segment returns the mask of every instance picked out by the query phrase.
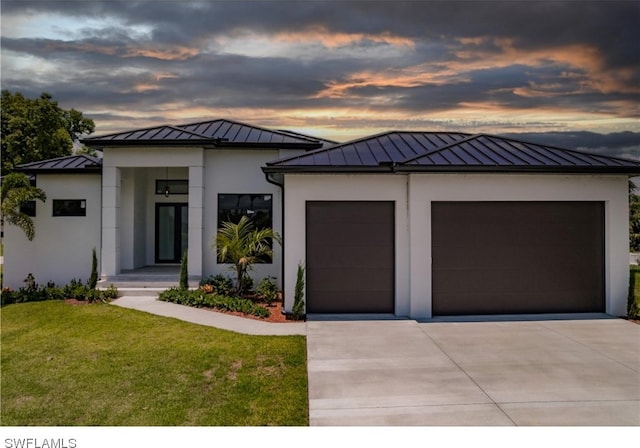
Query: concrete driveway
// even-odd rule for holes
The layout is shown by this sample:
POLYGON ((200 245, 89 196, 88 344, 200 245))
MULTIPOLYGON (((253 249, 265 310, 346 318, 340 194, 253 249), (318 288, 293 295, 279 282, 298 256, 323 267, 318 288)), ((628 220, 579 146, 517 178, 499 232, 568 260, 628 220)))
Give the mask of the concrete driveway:
POLYGON ((308 370, 311 425, 350 426, 384 425, 389 426, 430 425, 538 425, 549 426, 572 425, 640 425, 640 325, 619 319, 601 319, 481 322, 438 322, 420 323, 410 320, 366 321, 307 321, 308 370))

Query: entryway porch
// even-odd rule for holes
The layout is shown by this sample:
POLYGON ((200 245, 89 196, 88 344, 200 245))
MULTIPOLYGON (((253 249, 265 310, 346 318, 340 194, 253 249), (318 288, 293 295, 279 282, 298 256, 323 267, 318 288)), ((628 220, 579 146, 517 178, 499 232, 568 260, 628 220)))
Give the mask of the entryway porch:
MULTIPOLYGON (((174 264, 151 265, 129 270, 124 270, 119 274, 111 276, 103 276, 98 283, 98 288, 107 288, 112 285, 118 289, 120 296, 155 296, 162 291, 169 288, 178 286, 179 282, 180 266, 174 264)), ((190 288, 197 288, 201 277, 192 275, 188 278, 190 288)))

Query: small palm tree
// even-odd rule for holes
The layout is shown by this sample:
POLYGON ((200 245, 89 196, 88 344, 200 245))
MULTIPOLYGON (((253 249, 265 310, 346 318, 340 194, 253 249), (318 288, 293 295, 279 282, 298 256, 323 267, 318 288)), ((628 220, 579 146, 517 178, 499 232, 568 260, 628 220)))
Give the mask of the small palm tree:
POLYGON ((2 181, 2 185, 0 190, 2 225, 5 223, 18 226, 22 229, 29 240, 33 240, 35 236, 35 228, 33 220, 27 214, 20 212, 20 207, 29 201, 38 200, 44 202, 46 199, 46 195, 42 189, 30 185, 29 177, 22 173, 10 173, 2 181))
POLYGON ((236 290, 241 293, 241 286, 244 277, 253 264, 257 262, 266 256, 270 258, 273 254, 271 241, 282 242, 279 234, 270 228, 256 229, 250 219, 243 215, 237 224, 230 222, 223 223, 216 236, 214 245, 217 253, 218 262, 223 263, 229 263, 234 265, 237 277, 236 280, 236 290))

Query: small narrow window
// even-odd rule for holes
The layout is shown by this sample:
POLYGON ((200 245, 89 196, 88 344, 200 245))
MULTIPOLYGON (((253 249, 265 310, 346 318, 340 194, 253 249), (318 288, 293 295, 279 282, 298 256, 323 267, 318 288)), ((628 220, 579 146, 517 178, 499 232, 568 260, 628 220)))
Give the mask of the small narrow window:
POLYGON ((82 199, 66 199, 62 200, 53 200, 53 217, 72 216, 86 216, 86 200, 82 199))

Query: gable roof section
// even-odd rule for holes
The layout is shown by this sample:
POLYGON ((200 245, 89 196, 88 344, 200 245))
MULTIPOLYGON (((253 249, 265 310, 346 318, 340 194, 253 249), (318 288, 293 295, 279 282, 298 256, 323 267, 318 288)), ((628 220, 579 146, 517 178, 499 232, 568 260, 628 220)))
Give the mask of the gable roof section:
POLYGON ((389 132, 324 149, 309 152, 302 155, 270 162, 262 170, 266 172, 445 172, 539 172, 640 174, 640 162, 636 161, 525 142, 513 139, 483 134, 416 132, 389 132))
POLYGON ((321 149, 296 156, 267 163, 267 168, 281 168, 285 171, 292 170, 298 171, 304 167, 339 171, 345 170, 362 171, 377 171, 382 166, 386 167, 390 165, 400 163, 406 159, 426 154, 438 148, 468 137, 468 134, 460 133, 418 132, 388 132, 321 149))
POLYGON ((83 139, 83 143, 89 146, 103 146, 184 145, 194 145, 219 148, 246 147, 253 148, 314 149, 322 147, 322 141, 305 135, 272 130, 225 119, 214 120, 176 126, 170 125, 161 126, 94 137, 83 139))
POLYGON ((102 159, 84 154, 73 155, 18 165, 15 170, 27 173, 80 173, 100 173, 102 170, 102 159))

